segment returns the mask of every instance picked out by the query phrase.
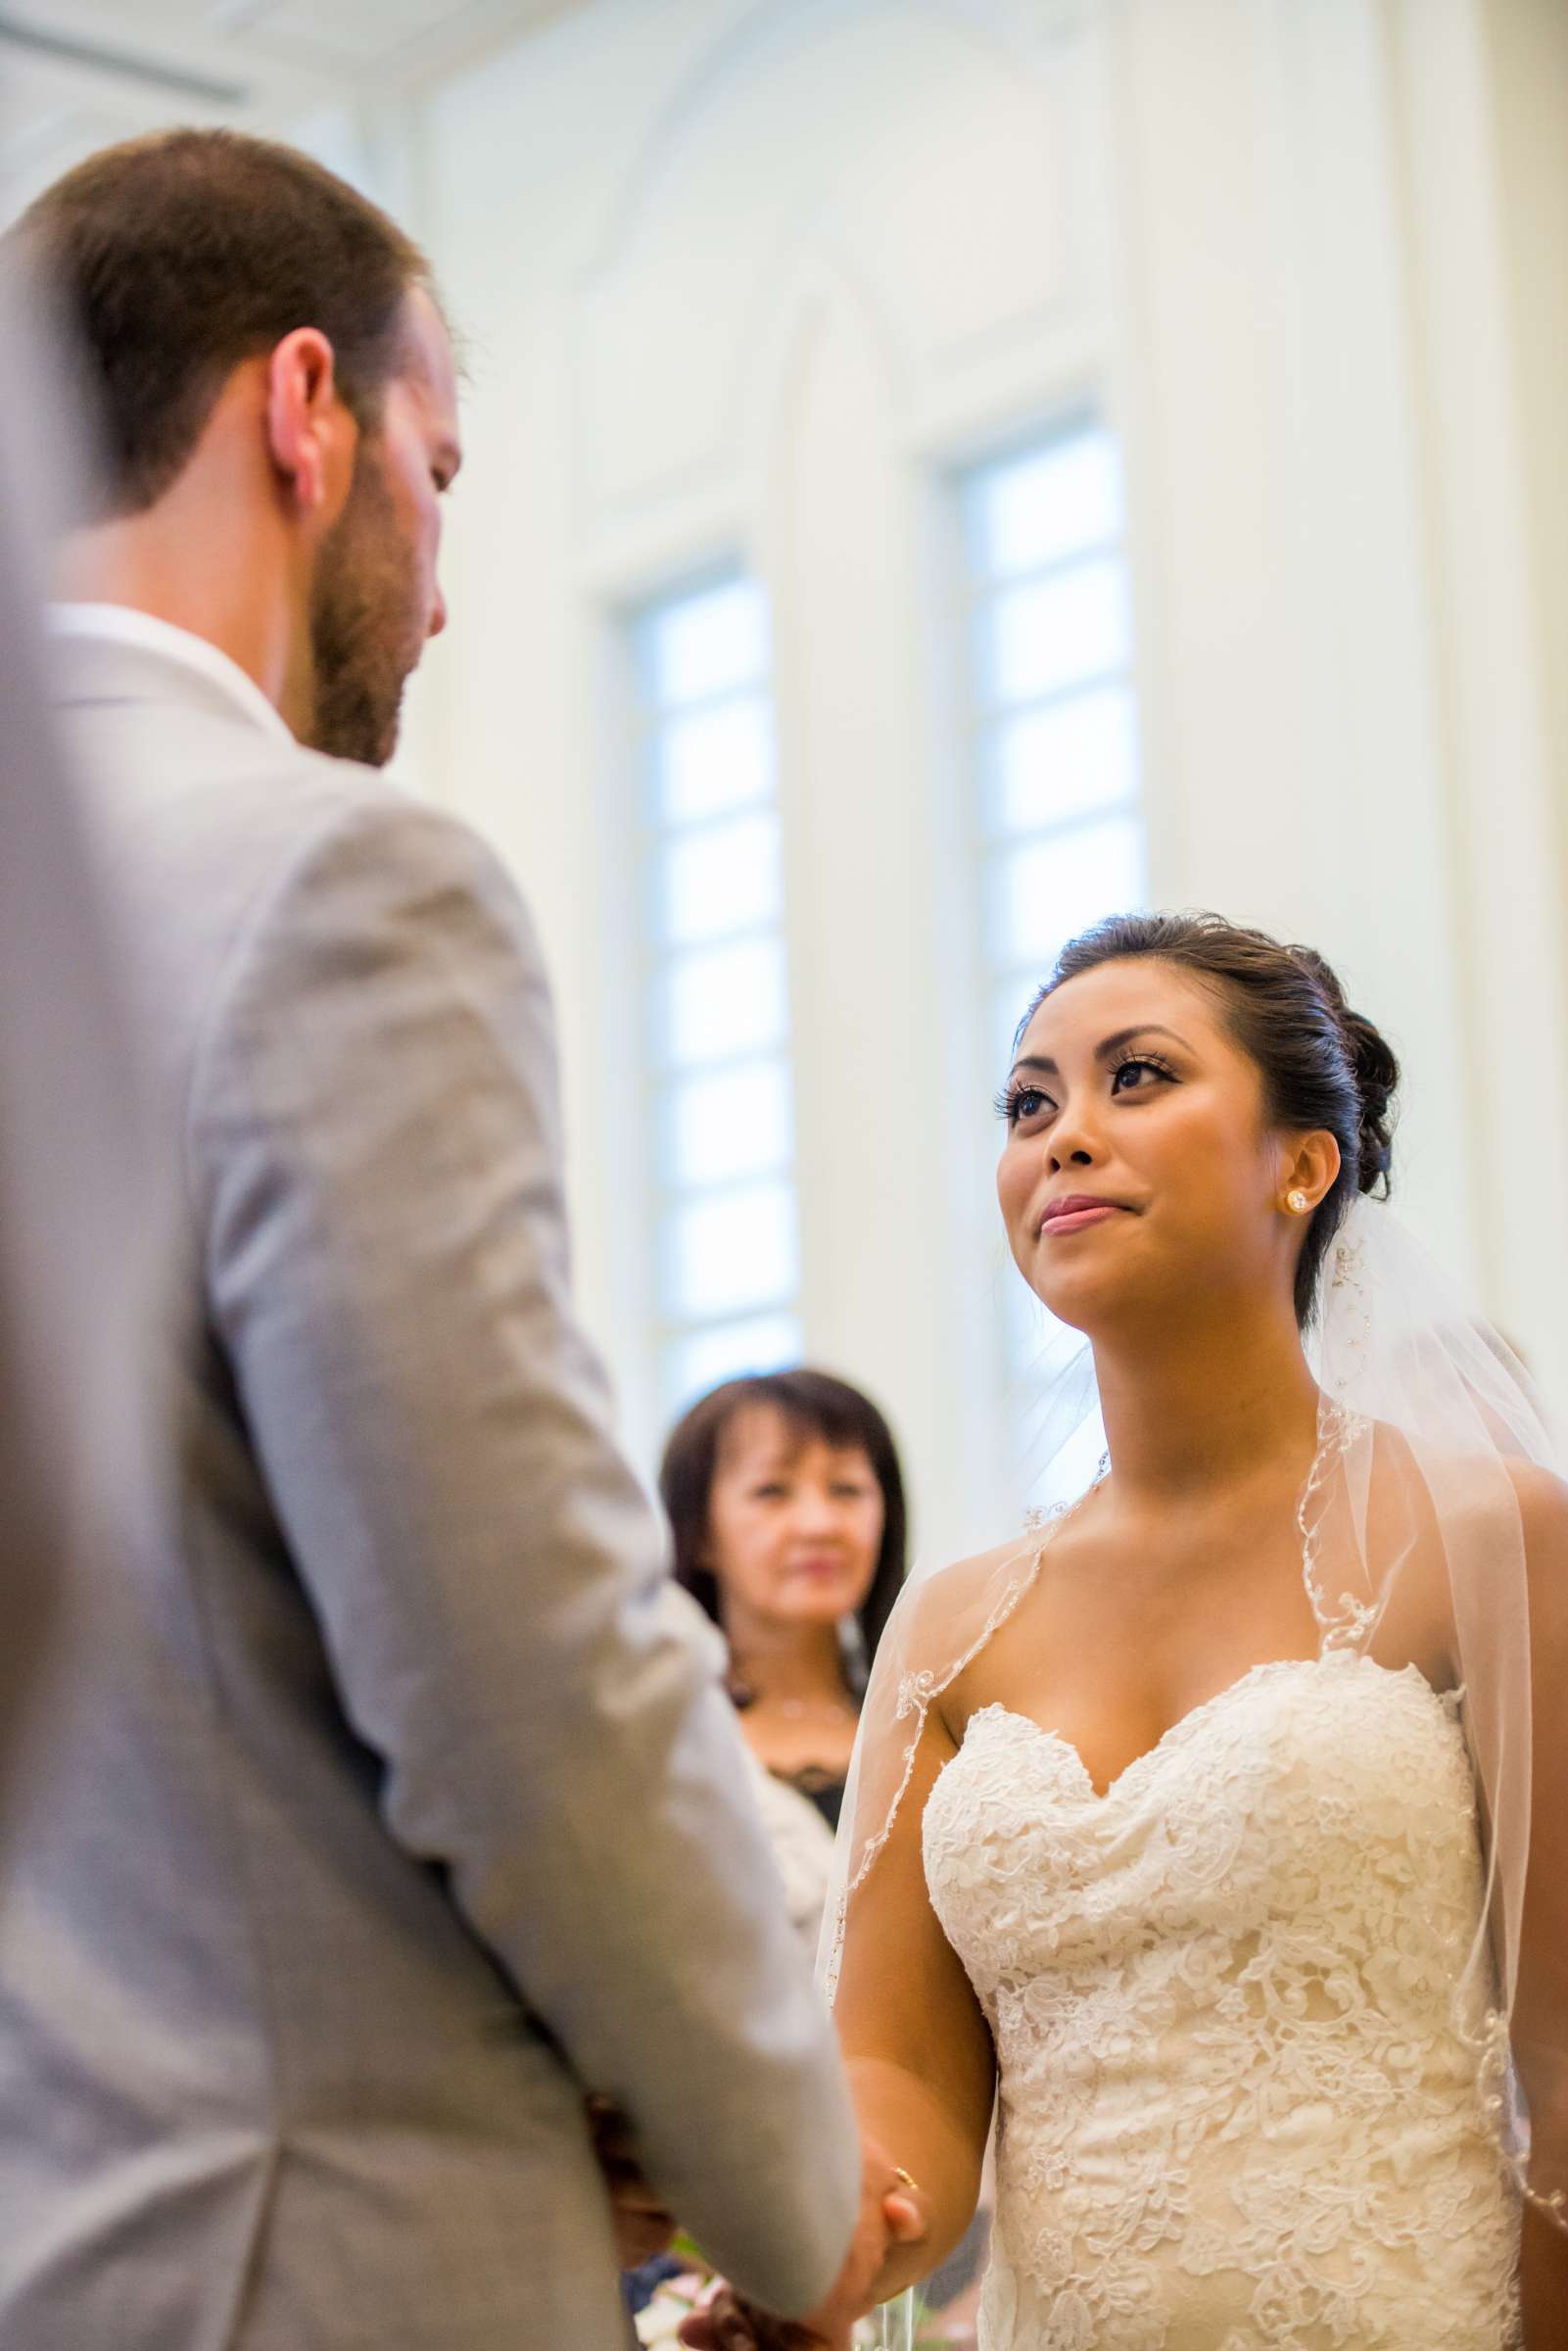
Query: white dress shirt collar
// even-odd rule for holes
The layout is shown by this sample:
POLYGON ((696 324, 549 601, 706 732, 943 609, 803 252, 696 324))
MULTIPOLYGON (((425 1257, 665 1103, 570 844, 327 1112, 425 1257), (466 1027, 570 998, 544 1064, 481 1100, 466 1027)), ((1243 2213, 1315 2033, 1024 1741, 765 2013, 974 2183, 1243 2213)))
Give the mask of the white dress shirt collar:
POLYGON ((220 689, 241 712, 277 738, 292 744, 295 740, 282 717, 250 676, 224 652, 205 639, 132 607, 108 602, 72 601, 51 604, 48 614, 49 626, 58 636, 113 642, 135 648, 195 672, 220 689))

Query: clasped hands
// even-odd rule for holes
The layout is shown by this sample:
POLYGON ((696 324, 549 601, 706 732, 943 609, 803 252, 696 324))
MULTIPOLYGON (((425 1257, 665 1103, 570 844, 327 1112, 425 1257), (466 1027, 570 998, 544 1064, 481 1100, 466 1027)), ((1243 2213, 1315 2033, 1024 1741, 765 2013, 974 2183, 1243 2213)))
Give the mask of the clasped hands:
POLYGON ((870 2141, 863 2142, 863 2178, 861 2211, 849 2252, 827 2300, 803 2322, 785 2322, 762 2313, 720 2283, 709 2302, 682 2325, 679 2339, 692 2351, 849 2351, 853 2324, 875 2304, 874 2286, 893 2245, 918 2244, 927 2236, 927 2216, 918 2188, 870 2141))
MULTIPOLYGON (((873 2306, 873 2288, 893 2245, 919 2244, 927 2234, 927 2215, 918 2189, 878 2147, 864 2141, 862 2198, 854 2236, 838 2277, 824 2303, 802 2322, 784 2321, 756 2309, 720 2281, 703 2306, 682 2325, 681 2338, 690 2351, 848 2351, 853 2324, 873 2306)), ((596 2151, 610 2195, 618 2258, 623 2268, 637 2267, 669 2247, 677 2223, 638 2169, 626 2123, 605 2100, 592 2099, 588 2107, 596 2151)))

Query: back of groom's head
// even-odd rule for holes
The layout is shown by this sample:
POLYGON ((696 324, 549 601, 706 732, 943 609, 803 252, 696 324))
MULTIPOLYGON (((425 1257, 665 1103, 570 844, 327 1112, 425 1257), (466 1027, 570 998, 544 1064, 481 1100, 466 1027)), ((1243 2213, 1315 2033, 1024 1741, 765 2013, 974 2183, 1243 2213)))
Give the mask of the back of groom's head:
POLYGON ((77 602, 127 605, 211 643, 252 676, 301 741, 338 755, 382 765, 396 746, 404 684, 447 615, 438 578, 442 499, 460 466, 457 390, 450 342, 423 254, 381 211, 317 164, 288 148, 227 131, 176 130, 97 153, 56 183, 24 216, 15 234, 66 314, 97 412, 100 470, 91 507, 70 543, 67 575, 77 602))
POLYGON ((55 183, 24 215, 16 233, 37 259, 65 311, 88 369, 99 411, 105 516, 136 514, 154 504, 180 475, 232 370, 305 324, 320 329, 334 348, 339 395, 362 428, 375 426, 382 391, 401 363, 406 298, 415 287, 431 293, 429 265, 419 249, 386 215, 331 172, 293 149, 225 130, 180 129, 100 151, 55 183))

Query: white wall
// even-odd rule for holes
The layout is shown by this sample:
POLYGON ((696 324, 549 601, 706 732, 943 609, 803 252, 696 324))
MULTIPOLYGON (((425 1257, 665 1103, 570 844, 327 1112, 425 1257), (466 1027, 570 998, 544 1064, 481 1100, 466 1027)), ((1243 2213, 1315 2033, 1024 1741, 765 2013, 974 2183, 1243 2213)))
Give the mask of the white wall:
POLYGON ((1469 1154, 1477 1261, 1488 1305, 1532 1358, 1560 1405, 1568 1396, 1568 1230, 1562 1207, 1568 1159, 1568 702, 1564 698, 1560 628, 1568 613, 1568 484, 1561 439, 1568 371, 1562 230, 1568 223, 1568 12, 1497 0, 1484 9, 1456 0, 1390 0, 1387 43, 1408 257, 1408 336, 1420 379, 1414 417, 1422 477, 1442 792, 1456 870, 1465 1080, 1453 1106, 1454 1140, 1469 1154), (1533 168, 1548 146, 1558 182, 1552 190, 1533 168), (1531 210, 1537 189, 1556 200, 1531 210))
POLYGON ((1532 100, 1563 21, 1544 0, 1507 0, 1500 40, 1481 0, 601 0, 432 97, 420 123, 419 220, 472 345, 468 476, 454 511, 447 580, 454 618, 416 707, 420 774, 502 844, 538 911, 560 995, 581 1289, 645 1460, 658 1439, 641 1335, 647 1237, 630 1131, 639 1092, 611 624, 628 599, 718 553, 751 559, 773 599, 789 884, 810 1351, 869 1384, 893 1410, 913 1471, 923 1546, 945 1552, 1002 1530, 1010 1514, 991 1325, 1002 1258, 990 1203, 985 1028, 969 1003, 963 759, 952 696, 942 485, 965 456, 1078 398, 1097 399, 1123 435, 1131 495, 1154 895, 1214 905, 1322 946, 1402 1051, 1409 1079, 1401 1162, 1405 1208, 1568 1396, 1568 991, 1564 983, 1563 708, 1544 631, 1564 578, 1533 530, 1530 436, 1549 417, 1550 350, 1522 347, 1516 324, 1551 254, 1522 232, 1532 207, 1499 169, 1499 109, 1532 100))

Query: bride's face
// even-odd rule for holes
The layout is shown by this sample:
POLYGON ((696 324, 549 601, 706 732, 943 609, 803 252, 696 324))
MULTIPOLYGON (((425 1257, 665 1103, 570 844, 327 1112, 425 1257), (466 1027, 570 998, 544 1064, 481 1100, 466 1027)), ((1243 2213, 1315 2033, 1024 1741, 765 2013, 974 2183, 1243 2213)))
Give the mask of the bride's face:
POLYGON ((1160 959, 1108 962, 1067 984, 1040 1005, 1020 1043, 1006 1090, 1007 1136, 998 1170, 998 1193, 1013 1254, 1024 1277, 1052 1313, 1079 1328, 1109 1327, 1129 1313, 1180 1311, 1184 1302, 1240 1304, 1247 1294, 1289 1295, 1301 1231, 1281 1211, 1295 1141, 1266 1123, 1261 1074, 1226 1030, 1218 1000, 1203 984, 1160 959))

